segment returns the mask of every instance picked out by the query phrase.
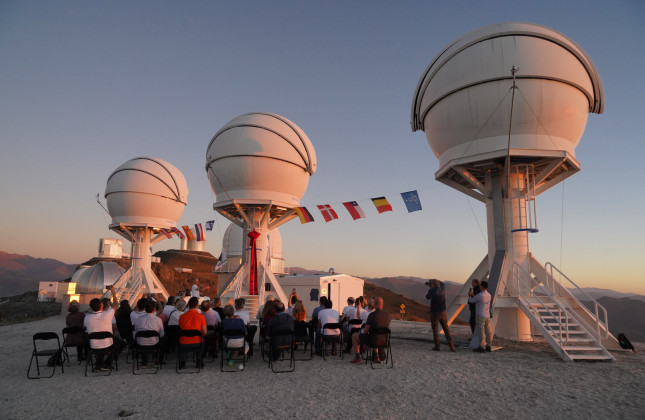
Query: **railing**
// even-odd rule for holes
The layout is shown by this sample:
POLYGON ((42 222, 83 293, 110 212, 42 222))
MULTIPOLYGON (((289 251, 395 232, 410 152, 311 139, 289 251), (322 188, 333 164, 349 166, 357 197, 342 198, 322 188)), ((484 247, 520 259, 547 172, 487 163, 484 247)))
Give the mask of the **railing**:
POLYGON ((545 270, 547 274, 546 283, 547 287, 554 291, 556 283, 562 290, 566 290, 567 295, 566 297, 570 298, 583 309, 589 312, 585 305, 580 302, 571 292, 558 281, 554 278, 553 271, 557 272, 561 277, 565 279, 580 292, 588 298, 594 304, 594 313, 589 315, 595 316, 595 326, 597 335, 596 338, 601 339, 607 338, 609 334, 608 321, 608 315, 606 309, 585 291, 582 289, 551 263, 547 262, 545 265, 545 270), (599 314, 603 315, 604 323, 600 318, 599 314), (600 327, 602 323, 603 328, 600 327))
POLYGON ((243 278, 244 270, 245 266, 243 264, 238 266, 236 270, 224 289, 218 296, 223 297, 227 292, 233 291, 236 298, 239 297, 242 282, 241 278, 243 278))
MULTIPOLYGON (((529 290, 529 297, 535 298, 550 315, 554 319, 559 321, 559 331, 554 330, 545 319, 538 311, 533 312, 540 320, 542 325, 547 329, 553 332, 553 337, 559 340, 560 347, 565 342, 569 342, 569 313, 554 297, 551 290, 546 289, 547 295, 551 298, 551 302, 545 302, 540 296, 535 294, 531 284, 527 284, 519 274, 524 274, 526 278, 531 278, 529 274, 515 261, 513 264, 511 273, 516 286, 516 290, 520 291, 520 284, 529 290), (560 312, 557 316, 546 303, 554 304, 559 308, 560 312), (564 324, 563 321, 563 315, 564 313, 564 324)), ((518 298, 521 300, 527 298, 518 293, 518 298)), ((530 309, 531 304, 526 302, 530 309)))

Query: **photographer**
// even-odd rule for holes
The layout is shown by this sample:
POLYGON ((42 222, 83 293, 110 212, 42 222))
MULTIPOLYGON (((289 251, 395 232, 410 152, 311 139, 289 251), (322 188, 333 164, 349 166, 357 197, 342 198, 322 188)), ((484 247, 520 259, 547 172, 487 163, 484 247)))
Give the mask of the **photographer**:
POLYGON ((451 351, 455 352, 454 344, 448 327, 447 318, 445 296, 445 285, 438 280, 431 280, 425 283, 430 287, 425 298, 430 300, 430 319, 432 327, 435 345, 433 348, 434 351, 439 351, 440 349, 438 327, 440 323, 451 351))

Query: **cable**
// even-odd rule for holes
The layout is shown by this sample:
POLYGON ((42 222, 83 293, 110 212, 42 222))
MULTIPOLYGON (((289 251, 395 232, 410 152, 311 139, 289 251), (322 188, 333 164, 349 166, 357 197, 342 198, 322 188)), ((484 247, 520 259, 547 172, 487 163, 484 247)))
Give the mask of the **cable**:
POLYGON ((468 196, 465 196, 466 200, 469 206, 475 220, 486 245, 487 248, 488 246, 488 244, 486 236, 484 234, 480 224, 476 216, 471 204, 468 196))

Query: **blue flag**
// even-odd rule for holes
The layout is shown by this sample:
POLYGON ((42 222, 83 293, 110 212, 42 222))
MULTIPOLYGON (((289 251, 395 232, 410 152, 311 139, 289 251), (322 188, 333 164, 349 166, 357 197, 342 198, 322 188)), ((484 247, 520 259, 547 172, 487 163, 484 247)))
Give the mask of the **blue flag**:
POLYGON ((206 227, 206 231, 211 231, 213 230, 214 220, 209 221, 205 222, 206 227))
POLYGON ((407 192, 401 193, 402 198, 406 206, 409 213, 411 212, 418 211, 422 210, 422 208, 418 194, 416 190, 407 192))

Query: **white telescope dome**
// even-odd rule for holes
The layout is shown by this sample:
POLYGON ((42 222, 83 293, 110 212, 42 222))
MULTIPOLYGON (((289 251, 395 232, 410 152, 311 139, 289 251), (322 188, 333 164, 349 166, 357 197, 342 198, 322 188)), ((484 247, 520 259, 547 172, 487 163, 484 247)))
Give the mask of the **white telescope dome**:
POLYGON ((106 286, 111 286, 118 280, 125 271, 116 262, 101 262, 90 267, 83 267, 73 274, 72 282, 76 282, 76 293, 88 293, 101 294, 106 291, 106 286))
POLYGON ((518 67, 515 77, 517 82, 513 112, 511 148, 527 156, 549 156, 555 151, 566 152, 575 157, 575 149, 585 129, 588 113, 603 113, 603 92, 599 76, 593 64, 585 52, 571 40, 559 32, 543 26, 527 23, 501 23, 483 27, 469 33, 454 41, 431 62, 420 79, 413 100, 411 120, 412 131, 423 130, 433 151, 443 167, 451 162, 472 162, 489 159, 508 148, 513 76, 510 69, 518 67))
POLYGON ((113 219, 113 223, 134 226, 144 225, 163 228, 175 227, 182 214, 187 201, 188 189, 184 176, 175 166, 161 159, 149 157, 138 157, 128 161, 116 169, 108 179, 105 193, 108 209, 113 219))
POLYGON ((206 153, 206 169, 211 186, 216 196, 216 203, 229 202, 233 200, 242 200, 248 203, 264 203, 270 201, 289 208, 297 207, 308 185, 309 177, 316 171, 316 155, 312 144, 308 137, 296 124, 285 118, 276 114, 256 112, 241 115, 232 120, 216 133, 208 145, 206 153))

